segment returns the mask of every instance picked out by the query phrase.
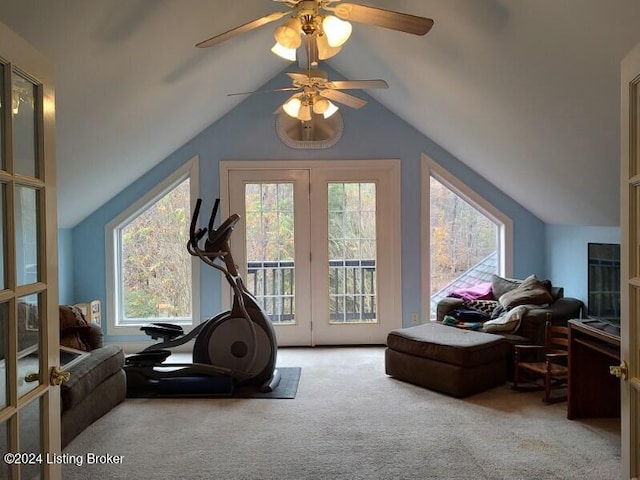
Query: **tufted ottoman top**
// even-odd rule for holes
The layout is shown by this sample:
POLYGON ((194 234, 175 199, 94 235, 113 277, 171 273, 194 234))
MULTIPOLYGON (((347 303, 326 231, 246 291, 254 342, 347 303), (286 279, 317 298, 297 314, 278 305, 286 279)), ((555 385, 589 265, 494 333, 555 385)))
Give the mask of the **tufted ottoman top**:
POLYGON ((435 322, 391 331, 387 338, 387 348, 420 357, 427 358, 464 367, 472 367, 489 363, 506 358, 511 348, 509 342, 501 336, 487 333, 460 329, 435 322))

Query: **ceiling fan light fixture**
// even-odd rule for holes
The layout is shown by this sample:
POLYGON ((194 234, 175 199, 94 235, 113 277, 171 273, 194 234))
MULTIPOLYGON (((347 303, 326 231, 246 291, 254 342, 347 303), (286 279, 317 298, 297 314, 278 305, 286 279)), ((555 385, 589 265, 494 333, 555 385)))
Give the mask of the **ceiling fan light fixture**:
POLYGON ((333 115, 333 114, 339 110, 338 106, 327 100, 328 104, 329 104, 327 109, 323 114, 323 118, 327 119, 333 115))
POLYGON ((283 104, 283 109, 287 115, 292 117, 297 118, 299 113, 301 109, 302 104, 300 99, 296 97, 293 97, 283 104))
POLYGON ((291 17, 291 18, 275 29, 274 36, 278 44, 289 49, 295 49, 299 48, 302 42, 301 35, 301 31, 302 25, 299 19, 295 17, 291 17))
POLYGON ((316 35, 316 42, 318 53, 318 60, 325 60, 330 58, 336 55, 340 52, 342 48, 341 46, 335 47, 331 47, 328 42, 327 35, 325 34, 316 35))
POLYGON ((286 60, 292 61, 296 61, 296 49, 291 49, 283 47, 281 44, 277 43, 270 49, 273 53, 286 60))
POLYGON ((350 36, 352 30, 352 26, 348 21, 344 21, 332 15, 327 15, 323 20, 322 25, 325 36, 326 34, 328 45, 331 47, 340 47, 347 41, 350 36))
POLYGON ((328 110, 330 106, 330 102, 326 99, 321 97, 320 98, 314 99, 313 106, 313 113, 318 114, 323 114, 328 110))
POLYGON ((301 106, 297 118, 302 121, 311 121, 312 118, 311 113, 311 106, 307 103, 306 103, 301 106))

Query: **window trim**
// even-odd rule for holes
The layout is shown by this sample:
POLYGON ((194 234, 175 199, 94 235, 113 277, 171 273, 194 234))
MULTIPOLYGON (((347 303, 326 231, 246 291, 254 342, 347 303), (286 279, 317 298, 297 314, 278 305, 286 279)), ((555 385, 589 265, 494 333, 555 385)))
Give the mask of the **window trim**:
MULTIPOLYGON (((146 209, 186 179, 190 178, 190 207, 193 212, 199 192, 199 157, 196 155, 189 160, 105 225, 106 293, 107 301, 105 310, 107 333, 121 335, 140 335, 139 326, 118 325, 120 310, 119 302, 121 285, 116 284, 120 271, 120 254, 118 229, 128 223, 146 209)), ((181 325, 188 330, 197 324, 197 320, 200 316, 200 267, 199 260, 194 256, 191 260, 192 272, 192 316, 191 323, 181 325)))
POLYGON ((430 229, 430 177, 432 176, 467 202, 496 224, 498 231, 499 275, 509 277, 513 275, 513 223, 512 219, 446 169, 437 163, 430 157, 423 153, 421 160, 421 248, 422 263, 421 276, 422 293, 421 297, 422 323, 430 321, 430 289, 431 270, 430 257, 431 246, 430 229))

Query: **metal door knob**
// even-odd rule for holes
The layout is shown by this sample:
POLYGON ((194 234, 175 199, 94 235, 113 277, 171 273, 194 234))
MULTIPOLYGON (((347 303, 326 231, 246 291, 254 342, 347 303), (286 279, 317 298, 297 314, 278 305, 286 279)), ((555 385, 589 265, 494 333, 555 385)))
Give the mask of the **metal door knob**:
POLYGON ((618 366, 610 366, 609 369, 610 370, 610 374, 615 376, 620 379, 625 380, 627 379, 628 371, 628 367, 625 361, 624 361, 618 366))

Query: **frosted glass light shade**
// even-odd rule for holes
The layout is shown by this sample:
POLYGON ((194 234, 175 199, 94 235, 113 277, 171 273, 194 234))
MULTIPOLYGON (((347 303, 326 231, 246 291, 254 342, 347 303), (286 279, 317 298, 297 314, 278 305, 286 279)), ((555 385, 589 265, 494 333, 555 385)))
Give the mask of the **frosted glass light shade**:
POLYGON ((298 18, 292 17, 281 25, 275 29, 274 36, 277 42, 285 48, 296 49, 301 46, 301 23, 298 18))
POLYGON ((330 47, 340 47, 347 41, 352 31, 352 27, 350 23, 331 15, 329 15, 324 18, 322 23, 324 32, 327 37, 327 40, 330 47))
POLYGON ((329 104, 327 109, 323 114, 323 118, 327 119, 332 116, 335 112, 337 112, 339 108, 334 104, 332 102, 328 101, 329 104))
POLYGON ((299 98, 294 97, 289 100, 283 104, 283 109, 288 115, 292 117, 297 118, 301 108, 301 102, 299 98))
POLYGON ((329 108, 330 104, 329 100, 320 97, 315 99, 313 105, 313 112, 316 114, 324 114, 327 110, 329 108))
POLYGON ((311 107, 309 104, 305 104, 301 106, 301 107, 297 118, 302 121, 310 121, 312 117, 311 116, 311 107))
POLYGON ((277 42, 271 49, 272 52, 277 55, 286 60, 292 61, 296 61, 296 49, 290 49, 284 47, 277 42))
POLYGON ((335 47, 331 47, 328 42, 326 33, 321 35, 316 35, 316 42, 318 53, 318 60, 325 60, 330 58, 334 56, 341 51, 342 47, 341 46, 335 47))

